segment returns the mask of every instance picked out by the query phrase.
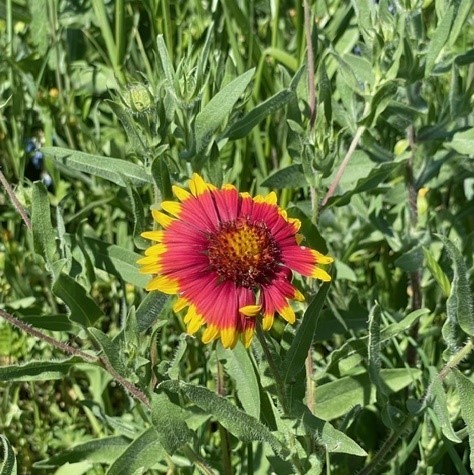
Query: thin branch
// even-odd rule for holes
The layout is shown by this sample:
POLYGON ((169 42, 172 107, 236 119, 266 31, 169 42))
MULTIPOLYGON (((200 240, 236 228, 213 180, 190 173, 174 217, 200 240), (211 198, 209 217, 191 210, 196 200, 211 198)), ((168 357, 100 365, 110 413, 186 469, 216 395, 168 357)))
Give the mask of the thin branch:
POLYGON ((97 362, 98 358, 82 351, 56 339, 34 328, 6 312, 0 309, 0 316, 16 327, 32 336, 44 341, 64 352, 80 358, 88 362, 97 362))
POLYGON ((34 328, 6 312, 0 309, 0 315, 12 325, 18 328, 28 334, 39 339, 64 352, 80 358, 87 362, 94 363, 100 363, 122 387, 138 400, 143 403, 146 407, 150 408, 150 403, 145 394, 130 382, 123 377, 114 369, 109 361, 106 357, 91 355, 79 349, 73 347, 66 343, 60 341, 34 328))
POLYGON ((315 93, 315 83, 314 76, 315 78, 314 65, 314 54, 312 40, 311 17, 310 7, 307 0, 304 0, 304 26, 306 39, 307 49, 308 77, 309 100, 310 116, 310 128, 311 130, 314 126, 316 118, 315 93))
POLYGON ((25 224, 30 231, 32 230, 31 222, 25 210, 21 204, 18 200, 10 184, 7 180, 2 171, 0 169, 0 181, 5 189, 13 205, 16 209, 22 218, 25 224))
POLYGON ((338 169, 335 177, 328 190, 328 191, 321 204, 321 207, 324 207, 329 199, 332 197, 337 187, 350 159, 355 151, 358 145, 362 135, 365 130, 365 126, 359 126, 354 136, 347 152, 343 160, 338 169))

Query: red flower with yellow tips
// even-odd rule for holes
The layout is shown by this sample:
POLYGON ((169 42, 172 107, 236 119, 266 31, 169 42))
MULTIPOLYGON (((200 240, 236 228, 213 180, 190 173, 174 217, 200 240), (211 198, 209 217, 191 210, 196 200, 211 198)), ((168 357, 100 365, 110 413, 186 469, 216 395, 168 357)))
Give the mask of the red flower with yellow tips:
POLYGON ((265 196, 252 197, 247 193, 239 193, 234 186, 227 184, 219 189, 203 180, 198 174, 194 174, 189 183, 189 191, 173 185, 173 192, 180 202, 166 201, 162 203, 162 211, 152 210, 153 218, 163 229, 143 233, 142 236, 156 242, 145 251, 145 257, 139 260, 141 272, 154 275, 147 287, 148 291, 158 290, 167 294, 178 294, 179 298, 172 309, 177 312, 188 308, 184 320, 189 334, 194 334, 205 324, 202 341, 208 343, 220 337, 224 348, 233 348, 240 337, 247 348, 250 344, 254 333, 257 318, 262 318, 262 329, 269 330, 272 326, 275 313, 279 314, 289 323, 295 322, 295 315, 289 300, 304 300, 303 296, 291 283, 292 271, 324 281, 330 281, 330 275, 319 266, 333 262, 332 258, 300 245, 301 237, 297 234, 301 224, 299 220, 288 218, 286 212, 277 205, 276 193, 272 192, 265 196))

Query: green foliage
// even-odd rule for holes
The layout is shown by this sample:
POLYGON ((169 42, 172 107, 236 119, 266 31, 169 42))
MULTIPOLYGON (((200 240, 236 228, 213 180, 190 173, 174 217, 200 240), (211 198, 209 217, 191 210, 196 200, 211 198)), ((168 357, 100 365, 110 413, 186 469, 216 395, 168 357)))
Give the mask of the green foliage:
POLYGON ((276 2, 124 1, 0 1, 0 154, 2 191, 0 198, 0 474, 270 473, 358 474, 470 473, 474 470, 473 363, 474 168, 473 157, 474 28, 472 0, 276 2), (184 335, 183 321, 172 312, 174 297, 144 290, 148 281, 135 264, 150 243, 139 235, 152 227, 150 210, 173 198, 172 185, 183 186, 196 170, 217 186, 227 182, 256 195, 276 190, 279 204, 301 221, 304 244, 334 257, 331 284, 293 278, 307 301, 294 303, 298 323, 291 327, 277 317, 272 330, 246 350, 240 342, 233 351, 184 335), (305 3, 311 20, 305 27, 305 3), (315 58, 308 64, 307 46, 315 58))

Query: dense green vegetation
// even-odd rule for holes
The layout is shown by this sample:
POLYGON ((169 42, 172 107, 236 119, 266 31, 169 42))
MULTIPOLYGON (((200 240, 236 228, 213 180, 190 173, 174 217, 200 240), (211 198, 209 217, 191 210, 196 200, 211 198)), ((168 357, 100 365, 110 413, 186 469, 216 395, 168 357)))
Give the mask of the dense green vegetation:
POLYGON ((7 0, 0 2, 0 217, 0 474, 270 473, 381 474, 469 474, 474 470, 473 287, 474 226, 474 18, 471 0, 331 0, 300 2, 273 0, 142 0, 7 0), (152 227, 150 208, 172 198, 171 185, 185 186, 194 171, 216 186, 229 182, 253 195, 277 191, 279 205, 301 221, 306 245, 334 257, 331 283, 293 276, 306 301, 293 304, 298 320, 292 327, 278 317, 266 339, 255 338, 247 351, 240 343, 232 351, 186 335, 183 318, 172 311, 174 299, 158 292, 145 292, 146 279, 135 264, 149 244, 139 234, 152 227))

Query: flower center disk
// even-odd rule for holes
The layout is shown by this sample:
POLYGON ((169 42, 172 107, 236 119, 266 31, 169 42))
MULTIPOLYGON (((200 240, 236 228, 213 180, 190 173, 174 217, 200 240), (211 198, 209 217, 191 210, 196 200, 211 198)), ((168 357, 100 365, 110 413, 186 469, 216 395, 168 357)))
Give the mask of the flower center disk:
POLYGON ((279 246, 263 221, 253 221, 246 217, 242 217, 237 219, 221 223, 220 228, 209 236, 208 256, 211 269, 215 271, 223 281, 233 281, 238 287, 255 288, 270 282, 274 279, 280 262, 281 254, 279 246))

